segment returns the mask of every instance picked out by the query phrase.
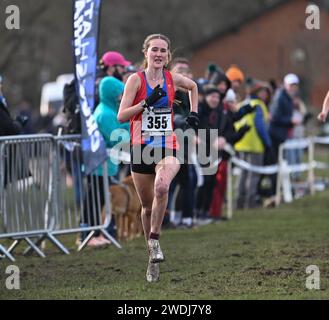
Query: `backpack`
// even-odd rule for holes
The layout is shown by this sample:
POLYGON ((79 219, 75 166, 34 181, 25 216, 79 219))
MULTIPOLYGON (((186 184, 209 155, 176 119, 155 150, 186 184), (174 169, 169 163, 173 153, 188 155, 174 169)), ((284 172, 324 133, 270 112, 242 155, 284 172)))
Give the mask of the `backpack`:
POLYGON ((73 80, 69 83, 65 84, 63 92, 63 111, 66 117, 67 123, 67 130, 69 134, 80 134, 81 132, 80 108, 79 105, 79 98, 77 93, 75 80, 73 80))

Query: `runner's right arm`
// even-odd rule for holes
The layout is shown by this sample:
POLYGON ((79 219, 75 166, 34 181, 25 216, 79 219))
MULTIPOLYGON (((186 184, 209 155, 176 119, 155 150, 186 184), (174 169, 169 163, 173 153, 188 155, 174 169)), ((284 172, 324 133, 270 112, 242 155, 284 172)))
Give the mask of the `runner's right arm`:
POLYGON ((138 90, 140 85, 140 79, 138 75, 137 74, 133 74, 128 78, 120 105, 117 117, 118 121, 122 123, 122 122, 126 122, 130 120, 130 118, 144 110, 143 103, 144 105, 144 100, 135 105, 132 105, 135 99, 138 90))

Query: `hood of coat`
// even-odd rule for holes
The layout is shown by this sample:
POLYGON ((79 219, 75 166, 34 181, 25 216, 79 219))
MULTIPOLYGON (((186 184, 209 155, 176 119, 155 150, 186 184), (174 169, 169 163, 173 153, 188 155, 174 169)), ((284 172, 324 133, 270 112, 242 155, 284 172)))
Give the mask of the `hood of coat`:
POLYGON ((111 109, 117 113, 119 105, 119 99, 122 94, 124 90, 124 83, 113 77, 109 76, 107 76, 101 80, 99 87, 99 90, 100 102, 106 105, 111 108, 111 109))

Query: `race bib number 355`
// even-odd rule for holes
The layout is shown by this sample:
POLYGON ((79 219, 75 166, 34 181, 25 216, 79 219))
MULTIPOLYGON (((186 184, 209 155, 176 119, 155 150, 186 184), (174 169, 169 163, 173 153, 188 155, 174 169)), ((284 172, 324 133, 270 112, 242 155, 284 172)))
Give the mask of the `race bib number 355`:
POLYGON ((168 135, 172 134, 172 114, 170 108, 150 108, 150 111, 144 110, 142 117, 142 134, 152 136, 159 136, 168 135))

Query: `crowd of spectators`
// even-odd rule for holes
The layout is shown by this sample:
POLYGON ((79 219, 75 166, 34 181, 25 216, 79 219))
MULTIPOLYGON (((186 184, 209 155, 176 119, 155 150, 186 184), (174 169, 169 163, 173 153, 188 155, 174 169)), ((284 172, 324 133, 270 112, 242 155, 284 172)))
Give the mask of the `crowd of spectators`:
MULTIPOLYGON (((200 176, 198 167, 191 158, 191 152, 184 152, 184 161, 170 188, 168 206, 168 214, 163 223, 177 227, 188 228, 196 225, 226 219, 223 210, 227 181, 229 153, 224 150, 226 144, 232 145, 239 157, 252 165, 262 166, 277 163, 279 146, 288 139, 301 138, 305 135, 305 124, 310 115, 301 97, 299 89, 300 79, 294 73, 288 73, 279 85, 274 81, 265 81, 248 76, 236 65, 231 65, 225 72, 219 65, 211 64, 205 67, 204 77, 195 78, 190 62, 186 57, 174 58, 169 66, 170 70, 195 80, 198 86, 200 128, 208 132, 213 129, 219 130, 216 139, 210 139, 210 135, 201 136, 195 135, 194 146, 205 145, 208 152, 213 148, 217 150, 221 158, 214 174, 200 176)), ((124 85, 129 76, 138 70, 139 66, 133 64, 118 52, 110 51, 103 55, 97 70, 95 109, 95 118, 106 141, 114 129, 121 127, 127 129, 127 125, 122 125, 115 119, 124 85)), ((32 109, 27 101, 23 101, 18 108, 18 115, 15 120, 10 116, 8 104, 2 93, 0 84, 0 135, 44 133, 58 134, 58 128, 67 126, 69 121, 61 109, 49 105, 49 113, 45 116, 33 116, 32 109)), ((246 170, 241 170, 236 186, 235 208, 239 209, 255 208, 263 205, 261 182, 263 178, 259 174, 246 170)), ((188 93, 178 89, 175 96, 174 111, 174 127, 184 129, 185 121, 190 109, 188 93)), ((129 166, 114 166, 109 162, 109 175, 116 179, 129 174, 129 166)), ((300 150, 290 150, 287 154, 288 161, 293 164, 300 163, 302 155, 300 150)), ((268 177, 271 183, 266 197, 275 196, 276 184, 276 175, 268 177)), ((92 242, 95 246, 107 243, 107 240, 96 235, 92 242)), ((300 179, 297 173, 293 178, 300 179)), ((186 150, 191 146, 183 145, 186 150)), ((108 147, 113 146, 108 141, 108 147)), ((101 179, 97 183, 102 184, 101 179)))

